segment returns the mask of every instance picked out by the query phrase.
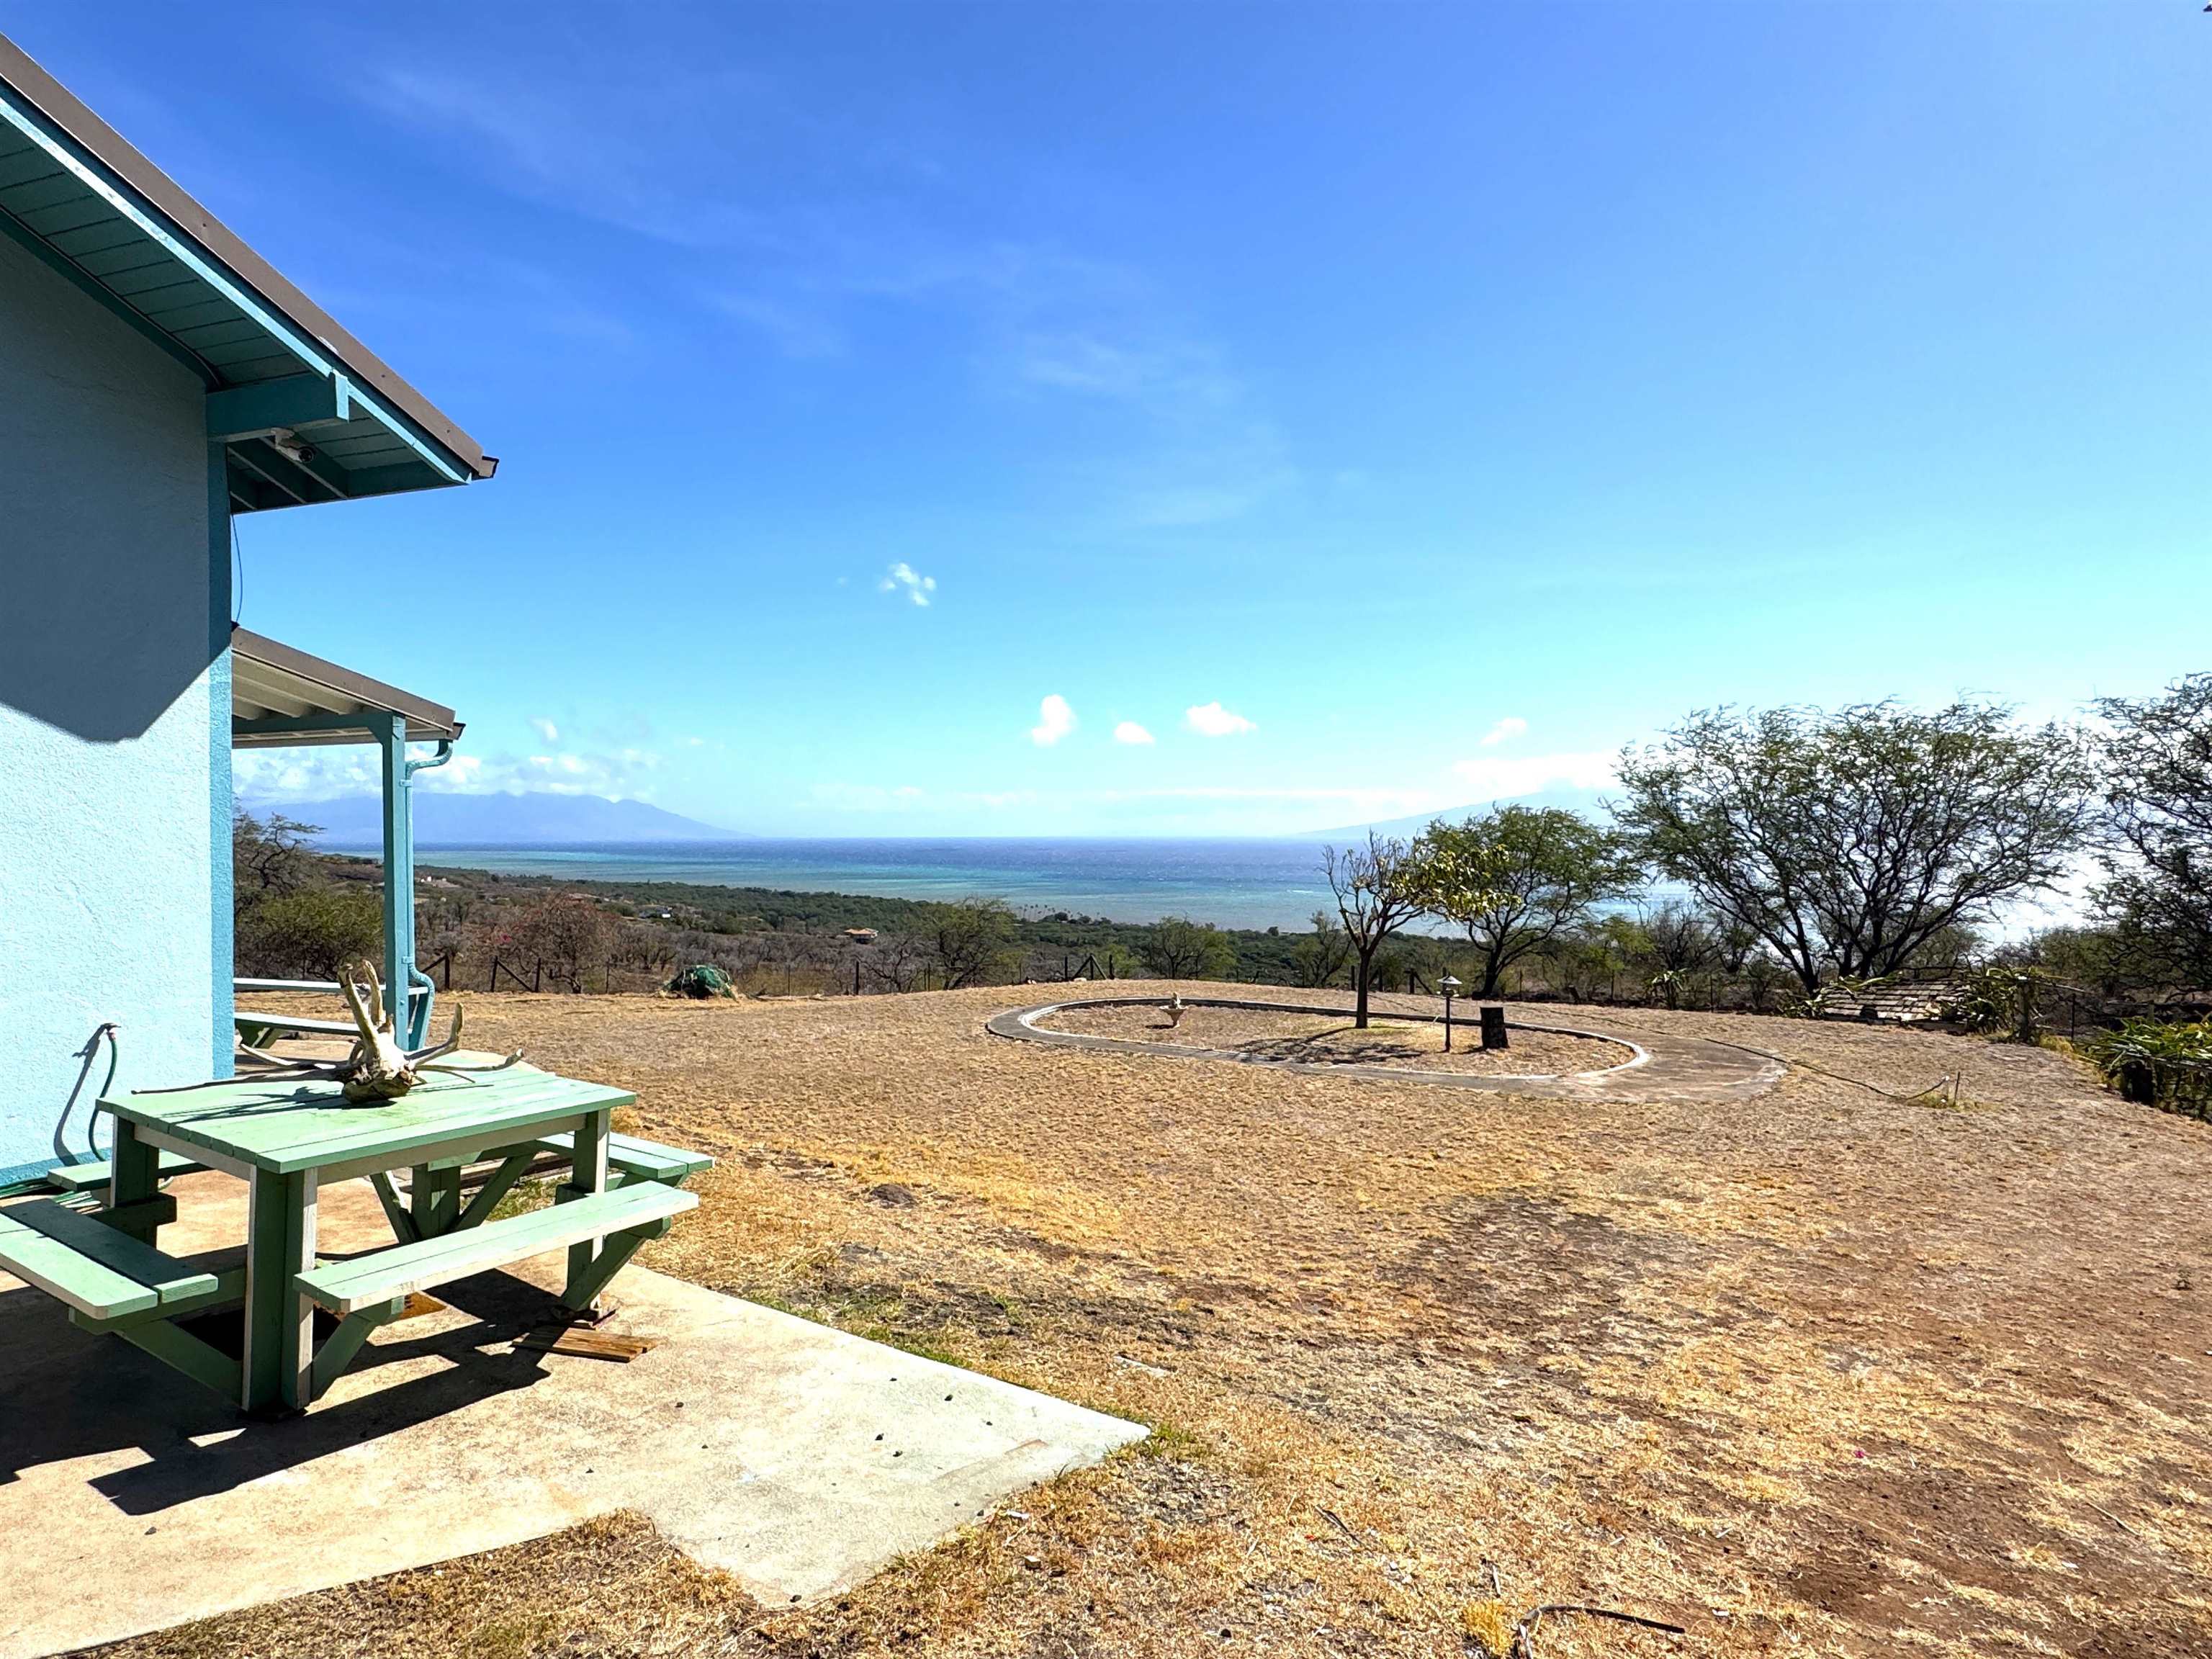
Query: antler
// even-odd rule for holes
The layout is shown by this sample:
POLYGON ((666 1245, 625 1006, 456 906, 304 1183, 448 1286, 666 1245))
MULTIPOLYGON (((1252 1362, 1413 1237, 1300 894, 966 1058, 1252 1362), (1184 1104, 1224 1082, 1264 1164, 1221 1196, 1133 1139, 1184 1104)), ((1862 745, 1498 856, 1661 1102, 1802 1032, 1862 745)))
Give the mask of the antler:
POLYGON ((373 970, 361 958, 350 958, 339 969, 339 988, 358 1028, 362 1042, 374 1048, 384 1022, 381 998, 373 970), (366 1000, 364 995, 364 979, 366 983, 366 1000))
POLYGON ((408 1058, 411 1064, 417 1064, 452 1051, 458 1048, 463 1027, 464 1012, 461 1005, 456 1002, 448 1036, 443 1042, 433 1047, 410 1052, 408 1058))
POLYGON ((522 1050, 517 1049, 492 1064, 478 1065, 465 1065, 449 1062, 436 1062, 418 1064, 417 1070, 456 1075, 464 1075, 502 1071, 520 1063, 524 1058, 522 1050))

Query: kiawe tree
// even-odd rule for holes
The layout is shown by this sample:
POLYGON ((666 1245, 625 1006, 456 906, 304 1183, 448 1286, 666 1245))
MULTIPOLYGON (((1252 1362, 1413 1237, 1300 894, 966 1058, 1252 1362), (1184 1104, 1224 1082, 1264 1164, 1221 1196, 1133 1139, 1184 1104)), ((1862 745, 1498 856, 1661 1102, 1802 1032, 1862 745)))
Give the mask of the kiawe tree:
POLYGON ((1424 911, 1420 860, 1408 842, 1370 831, 1364 846, 1324 848, 1323 871, 1335 900, 1338 915, 1355 963, 1356 1028, 1365 1030, 1369 1024, 1370 980, 1376 955, 1389 939, 1424 911))
POLYGON ((1326 911, 1316 910, 1311 917, 1311 933, 1299 939, 1292 951, 1290 963, 1295 983, 1302 987, 1320 988, 1328 986, 1352 957, 1350 941, 1339 923, 1326 911))
POLYGON ((1010 906, 996 897, 969 897, 941 909, 930 941, 947 990, 987 982, 993 974, 1004 967, 1010 955, 1015 918, 1010 906))
POLYGON ((1481 964, 1479 996, 1496 997, 1505 969, 1570 928, 1589 921, 1594 905, 1633 890, 1641 872, 1622 836, 1564 809, 1506 805, 1457 823, 1433 823, 1419 843, 1424 905, 1432 914, 1462 929, 1481 964))
POLYGON ((260 818, 235 805, 233 817, 234 906, 241 913, 264 900, 282 898, 303 890, 325 884, 324 864, 312 848, 312 838, 320 833, 319 827, 297 821, 274 811, 260 818))
POLYGON ((1694 714, 1658 744, 1624 752, 1617 816, 1646 859, 1720 918, 1751 931, 1777 951, 1809 994, 1827 974, 1854 979, 1893 973, 1944 929, 1984 921, 2003 902, 2051 887, 2084 843, 2093 820, 2094 773, 2081 733, 2067 726, 2020 726, 2005 707, 1963 701, 1929 713, 1881 702, 1835 710, 1704 711, 1694 714))
POLYGON ((2107 837, 2102 857, 2106 878, 2095 896, 2123 950, 2160 976, 2192 984, 2212 979, 2212 673, 2185 677, 2156 698, 2100 700, 2096 708, 2106 724, 2107 837))
POLYGON ((1216 925, 1198 923, 1187 916, 1165 916, 1146 933, 1138 947, 1139 959, 1149 972, 1163 979, 1204 979, 1222 977, 1236 967, 1234 943, 1216 925))

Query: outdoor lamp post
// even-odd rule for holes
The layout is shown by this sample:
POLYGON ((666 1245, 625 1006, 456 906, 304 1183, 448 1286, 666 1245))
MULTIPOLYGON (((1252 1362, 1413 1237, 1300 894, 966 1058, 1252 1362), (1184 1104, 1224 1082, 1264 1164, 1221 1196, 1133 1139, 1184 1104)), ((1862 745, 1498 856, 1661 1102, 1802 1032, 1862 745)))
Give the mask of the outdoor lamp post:
POLYGON ((1450 1053, 1453 1048, 1452 1000, 1462 982, 1447 972, 1438 982, 1443 998, 1444 1006, 1443 1021, 1444 1052, 1450 1053))

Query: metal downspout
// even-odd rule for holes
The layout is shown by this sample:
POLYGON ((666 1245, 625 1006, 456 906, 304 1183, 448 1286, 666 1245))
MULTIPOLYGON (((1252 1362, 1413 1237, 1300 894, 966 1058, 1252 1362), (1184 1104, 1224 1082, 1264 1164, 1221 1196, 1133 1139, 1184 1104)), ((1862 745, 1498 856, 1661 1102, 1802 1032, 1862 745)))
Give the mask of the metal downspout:
MULTIPOLYGON (((434 990, 433 981, 416 967, 411 801, 412 780, 417 772, 443 766, 453 757, 455 744, 452 738, 441 738, 430 757, 405 759, 404 741, 399 748, 403 765, 399 781, 405 825, 405 919, 404 969, 397 961, 390 966, 388 984, 404 984, 407 988, 406 1045, 412 1048, 424 1046, 432 1019, 434 990)), ((387 843, 387 890, 391 885, 391 848, 387 843)), ((387 897, 387 923, 389 927, 390 904, 387 897)))

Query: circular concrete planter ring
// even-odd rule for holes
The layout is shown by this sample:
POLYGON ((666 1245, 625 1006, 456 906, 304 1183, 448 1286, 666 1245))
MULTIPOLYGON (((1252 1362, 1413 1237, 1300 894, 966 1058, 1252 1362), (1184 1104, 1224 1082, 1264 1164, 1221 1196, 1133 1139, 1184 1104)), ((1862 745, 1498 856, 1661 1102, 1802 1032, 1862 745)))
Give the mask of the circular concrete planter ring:
MULTIPOLYGON (((1290 1060, 1194 1045, 1054 1030, 1036 1022, 1064 1009, 1165 1006, 1166 999, 1156 995, 1066 998, 1004 1012, 987 1021, 986 1030, 997 1036, 1059 1047, 1233 1062, 1310 1074, 1378 1081, 1421 1083, 1494 1092, 1622 1100, 1753 1097, 1771 1088, 1785 1069, 1780 1064, 1698 1038, 1646 1033, 1638 1039, 1615 1032, 1534 1022, 1511 1021, 1508 1029, 1547 1032, 1613 1043, 1629 1050, 1632 1057, 1612 1067, 1572 1073, 1464 1073, 1388 1066, 1290 1060)), ((1183 1006, 1350 1018, 1353 1010, 1254 999, 1183 997, 1183 1006)), ((1390 1011, 1381 1016, 1392 1021, 1441 1024, 1441 1015, 1390 1011)))

